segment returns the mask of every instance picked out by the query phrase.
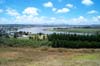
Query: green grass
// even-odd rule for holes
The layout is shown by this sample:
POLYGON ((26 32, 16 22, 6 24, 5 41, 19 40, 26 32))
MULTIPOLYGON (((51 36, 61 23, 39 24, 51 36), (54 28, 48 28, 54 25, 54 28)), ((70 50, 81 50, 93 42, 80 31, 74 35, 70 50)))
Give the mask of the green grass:
POLYGON ((90 60, 97 60, 98 59, 99 61, 100 57, 100 55, 99 57, 100 53, 95 53, 93 54, 86 54, 77 56, 74 58, 72 59, 81 60, 87 60, 85 59, 90 60))
POLYGON ((51 31, 55 31, 68 32, 80 32, 87 33, 91 33, 92 31, 92 33, 96 32, 100 32, 100 29, 95 29, 89 28, 85 29, 87 28, 70 28, 68 29, 54 29, 51 31))

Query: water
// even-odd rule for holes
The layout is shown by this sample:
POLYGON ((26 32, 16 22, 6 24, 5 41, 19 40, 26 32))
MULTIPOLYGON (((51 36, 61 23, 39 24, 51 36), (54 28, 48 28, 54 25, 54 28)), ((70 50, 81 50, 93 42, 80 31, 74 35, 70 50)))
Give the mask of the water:
POLYGON ((18 33, 20 31, 31 32, 33 34, 41 33, 46 34, 59 33, 74 34, 83 35, 92 35, 92 33, 80 33, 76 32, 78 33, 74 32, 67 32, 55 31, 50 31, 54 28, 57 28, 55 27, 33 27, 31 28, 26 28, 18 29, 18 33))
POLYGON ((49 31, 49 29, 53 29, 55 27, 34 27, 30 28, 26 28, 18 29, 18 31, 19 31, 31 32, 33 34, 41 33, 46 34, 51 34, 57 32, 55 31, 49 31))

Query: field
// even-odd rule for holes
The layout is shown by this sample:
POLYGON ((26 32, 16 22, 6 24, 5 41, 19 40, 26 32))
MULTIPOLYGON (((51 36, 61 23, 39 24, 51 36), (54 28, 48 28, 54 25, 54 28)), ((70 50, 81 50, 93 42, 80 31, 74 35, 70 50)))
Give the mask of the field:
POLYGON ((0 50, 0 66, 100 66, 100 49, 72 49, 56 48, 50 48, 46 47, 36 48, 16 48, 12 47, 14 48, 9 47, 3 48, 5 47, 1 47, 0 50))
POLYGON ((61 31, 66 32, 80 32, 87 33, 91 33, 100 32, 100 29, 96 29, 88 28, 72 28, 66 29, 60 28, 62 29, 54 29, 51 31, 59 31, 63 32, 61 31))

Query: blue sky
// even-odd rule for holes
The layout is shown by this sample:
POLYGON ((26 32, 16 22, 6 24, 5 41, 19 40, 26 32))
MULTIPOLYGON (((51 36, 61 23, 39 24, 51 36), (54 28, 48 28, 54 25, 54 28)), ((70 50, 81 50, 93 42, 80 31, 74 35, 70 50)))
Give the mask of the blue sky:
POLYGON ((96 24, 100 24, 100 10, 99 6, 100 0, 0 0, 0 24, 62 24, 79 25, 87 25, 96 24))

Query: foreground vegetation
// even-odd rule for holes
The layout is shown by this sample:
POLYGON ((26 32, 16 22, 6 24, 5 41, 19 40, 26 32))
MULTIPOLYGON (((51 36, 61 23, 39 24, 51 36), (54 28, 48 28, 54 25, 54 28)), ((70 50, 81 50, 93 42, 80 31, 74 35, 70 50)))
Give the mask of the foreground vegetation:
POLYGON ((59 48, 60 49, 52 48, 45 48, 47 47, 43 48, 44 47, 40 48, 13 48, 8 47, 4 48, 0 48, 0 66, 100 66, 100 49, 73 49, 75 50, 71 49, 67 49, 59 48))
POLYGON ((95 35, 84 35, 70 34, 59 34, 53 33, 55 34, 52 34, 48 36, 48 40, 52 42, 51 46, 54 47, 59 48, 57 47, 71 48, 100 48, 100 35, 99 34, 95 35))
POLYGON ((0 46, 5 47, 38 47, 45 46, 49 46, 50 42, 46 40, 41 40, 43 41, 39 40, 35 40, 23 39, 9 38, 2 38, 1 36, 0 41, 0 46))
POLYGON ((16 37, 16 35, 13 37, 4 36, 4 35, 0 37, 0 66, 100 66, 100 36, 99 34, 93 35, 85 35, 69 34, 57 34, 53 33, 55 34, 45 35, 44 34, 44 38, 42 34, 40 34, 33 35, 30 37, 25 37, 27 38, 22 37, 20 38, 16 37), (83 48, 87 48, 88 49, 83 49, 83 48), (42 39, 39 38, 43 37, 42 38, 42 39), (70 48, 74 48, 74 49, 72 49, 70 48), (78 48, 78 49, 75 49, 76 48, 78 48), (45 37, 46 35, 46 39, 45 37), (81 48, 80 50, 79 48, 81 48))
POLYGON ((45 36, 48 38, 44 39, 36 39, 42 36, 44 35, 37 35, 36 33, 34 40, 32 36, 31 39, 29 36, 29 39, 19 38, 13 38, 1 37, 0 40, 0 46, 8 47, 6 46, 11 47, 41 47, 42 46, 53 47, 60 48, 58 47, 67 48, 100 48, 100 35, 99 34, 93 35, 84 35, 70 34, 59 34, 53 33, 55 34, 50 34, 45 36))

